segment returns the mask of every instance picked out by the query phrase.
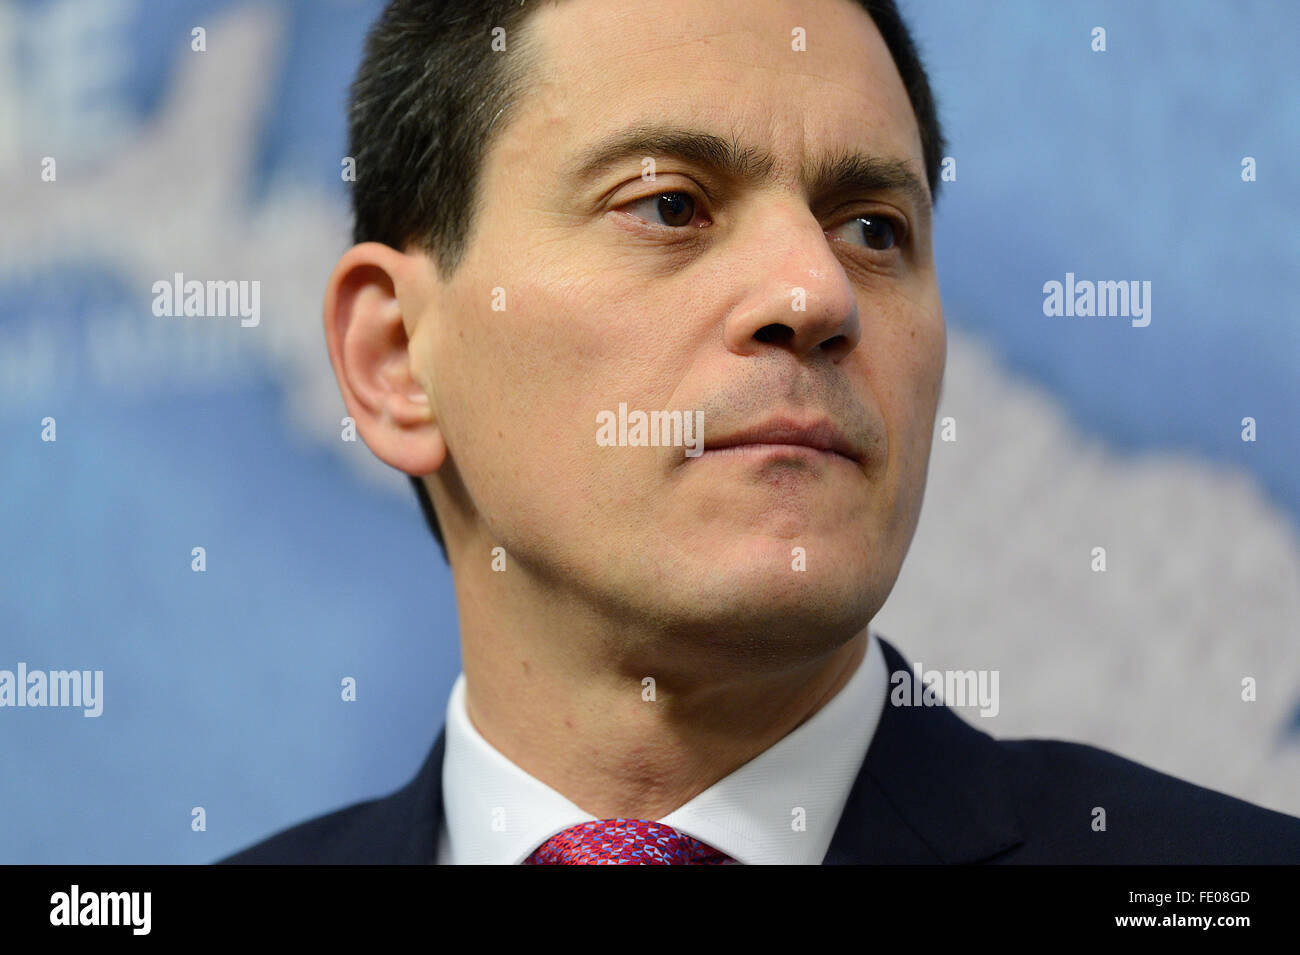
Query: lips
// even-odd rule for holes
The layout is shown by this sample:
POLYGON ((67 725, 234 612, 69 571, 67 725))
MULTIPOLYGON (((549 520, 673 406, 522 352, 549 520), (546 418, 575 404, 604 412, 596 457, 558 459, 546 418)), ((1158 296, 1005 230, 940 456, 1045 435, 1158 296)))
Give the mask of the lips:
POLYGON ((754 445, 792 445, 840 455, 856 463, 862 463, 863 452, 853 445, 834 423, 827 419, 818 419, 800 422, 790 418, 774 418, 718 438, 705 438, 703 452, 754 445))

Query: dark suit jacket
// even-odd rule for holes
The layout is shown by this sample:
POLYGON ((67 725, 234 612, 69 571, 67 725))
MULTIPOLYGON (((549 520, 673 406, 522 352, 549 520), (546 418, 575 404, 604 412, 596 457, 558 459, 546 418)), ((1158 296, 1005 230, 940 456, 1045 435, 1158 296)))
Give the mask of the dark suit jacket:
MULTIPOLYGON (((1193 864, 1300 863, 1300 819, 1274 812, 1178 779, 1091 746, 1052 740, 997 740, 964 722, 945 706, 895 706, 887 701, 823 864, 902 863, 1050 863, 1193 864), (1093 831, 1094 807, 1105 808, 1105 831, 1093 831)), ((415 779, 390 796, 362 802, 296 825, 220 862, 262 864, 313 863, 433 864, 441 813, 441 775, 445 736, 441 732, 415 779)), ((886 641, 881 641, 889 672, 910 671, 909 663, 886 641)))

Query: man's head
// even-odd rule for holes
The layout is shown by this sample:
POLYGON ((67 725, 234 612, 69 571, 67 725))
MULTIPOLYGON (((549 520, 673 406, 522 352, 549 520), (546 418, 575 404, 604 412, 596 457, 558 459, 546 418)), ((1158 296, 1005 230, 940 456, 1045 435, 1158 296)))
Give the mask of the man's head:
POLYGON ((633 614, 674 627, 741 634, 773 629, 847 638, 873 616, 893 586, 918 518, 947 346, 931 247, 931 204, 942 146, 928 85, 893 4, 871 0, 666 0, 649 7, 608 0, 570 0, 541 4, 396 1, 373 30, 354 92, 351 120, 357 243, 336 266, 326 301, 326 333, 344 397, 366 443, 388 464, 427 481, 426 515, 459 574, 486 570, 495 546, 536 586, 575 595, 615 619, 633 614), (602 446, 597 425, 623 405, 630 412, 702 412, 704 453, 693 457, 683 446, 602 446), (768 449, 719 450, 767 426, 768 449), (788 446, 806 440, 839 446, 842 455, 788 446))

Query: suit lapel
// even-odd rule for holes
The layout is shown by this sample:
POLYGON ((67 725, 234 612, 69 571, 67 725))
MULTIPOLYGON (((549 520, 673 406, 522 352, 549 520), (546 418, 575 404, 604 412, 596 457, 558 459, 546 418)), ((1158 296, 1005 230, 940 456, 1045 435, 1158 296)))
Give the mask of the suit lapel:
MULTIPOLYGON (((823 864, 866 864, 969 863, 983 860, 1023 842, 1013 809, 1000 748, 991 737, 967 724, 945 706, 895 706, 887 697, 874 737, 850 794, 823 864)), ((915 679, 904 657, 883 638, 880 642, 894 689, 893 673, 904 671, 910 681, 915 679)))

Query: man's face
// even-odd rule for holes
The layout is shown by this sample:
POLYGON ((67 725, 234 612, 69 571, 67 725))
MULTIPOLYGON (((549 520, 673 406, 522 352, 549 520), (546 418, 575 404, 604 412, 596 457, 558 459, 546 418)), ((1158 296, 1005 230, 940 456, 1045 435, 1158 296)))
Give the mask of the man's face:
POLYGON ((432 485, 440 512, 451 506, 443 481, 459 479, 487 545, 506 547, 512 566, 610 611, 719 635, 769 631, 788 641, 845 639, 865 626, 893 587, 919 515, 946 349, 917 123, 888 49, 867 14, 851 1, 666 0, 650 7, 602 0, 570 0, 541 8, 528 22, 540 66, 483 165, 475 233, 459 271, 430 296, 411 344, 413 373, 428 391, 450 458, 432 485), (634 127, 669 127, 711 135, 774 162, 756 178, 642 146, 584 175, 581 168, 594 149, 634 127), (689 456, 685 447, 602 446, 597 440, 599 414, 638 411, 703 411, 703 455, 689 456), (889 173, 880 183, 817 183, 803 179, 838 157, 861 155, 889 173), (802 425, 826 438, 825 423, 843 433, 845 455, 795 445, 802 425), (715 444, 766 424, 766 445, 710 451, 715 444), (921 200, 894 182, 904 165, 922 185, 921 200))

